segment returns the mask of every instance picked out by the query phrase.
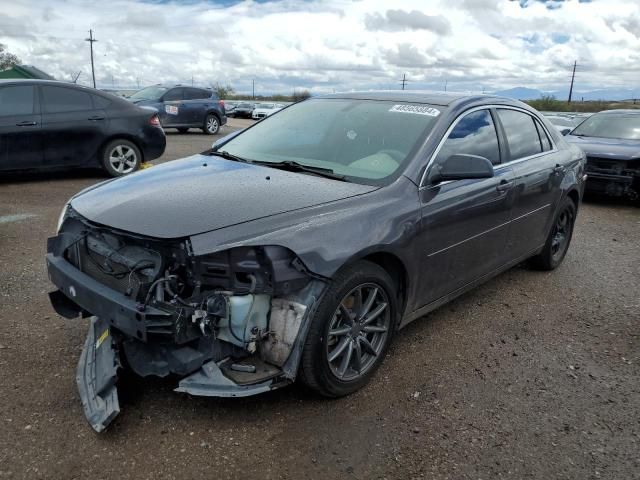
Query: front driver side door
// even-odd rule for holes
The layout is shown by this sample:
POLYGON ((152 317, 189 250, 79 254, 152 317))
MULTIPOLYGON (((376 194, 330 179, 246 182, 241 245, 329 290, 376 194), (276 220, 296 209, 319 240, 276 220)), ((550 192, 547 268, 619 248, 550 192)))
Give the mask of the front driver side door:
POLYGON ((488 107, 464 113, 452 124, 444 141, 437 149, 430 170, 454 154, 469 154, 482 156, 490 160, 494 166, 495 177, 484 179, 460 180, 444 182, 432 185, 426 179, 420 189, 420 196, 422 215, 418 237, 422 249, 419 293, 423 306, 433 302, 465 286, 498 268, 508 261, 505 252, 511 209, 511 190, 513 186, 513 171, 508 165, 501 165, 502 151, 493 116, 488 107))

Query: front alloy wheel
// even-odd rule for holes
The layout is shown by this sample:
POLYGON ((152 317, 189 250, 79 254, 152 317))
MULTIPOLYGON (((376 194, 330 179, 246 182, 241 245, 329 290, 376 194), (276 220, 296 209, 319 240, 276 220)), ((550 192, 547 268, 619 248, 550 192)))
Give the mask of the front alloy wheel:
POLYGON ((387 271, 378 265, 367 261, 359 261, 339 271, 326 288, 311 315, 309 331, 305 340, 300 367, 300 380, 316 392, 329 397, 338 397, 354 392, 365 385, 382 362, 393 336, 397 320, 397 294, 398 288, 387 271))
POLYGON ((342 299, 332 318, 326 337, 327 357, 329 367, 334 375, 342 381, 351 381, 366 374, 386 345, 386 338, 391 327, 391 320, 389 302, 387 296, 382 287, 373 283, 367 283, 356 287, 342 299))

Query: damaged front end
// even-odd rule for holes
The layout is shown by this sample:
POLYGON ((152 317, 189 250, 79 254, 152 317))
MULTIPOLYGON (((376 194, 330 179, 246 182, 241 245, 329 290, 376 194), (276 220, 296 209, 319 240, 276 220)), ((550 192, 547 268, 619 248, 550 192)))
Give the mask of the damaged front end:
POLYGON ((116 384, 118 369, 123 363, 140 376, 181 376, 176 391, 196 395, 225 397, 246 396, 265 392, 291 383, 295 378, 312 310, 325 285, 325 279, 310 272, 293 252, 281 246, 240 247, 205 255, 193 255, 190 239, 162 240, 133 235, 93 224, 69 208, 58 235, 49 239, 46 261, 50 280, 60 289, 50 294, 51 303, 58 313, 68 318, 92 316, 91 325, 78 367, 77 380, 80 394, 87 419, 96 431, 102 431, 119 412, 116 384))

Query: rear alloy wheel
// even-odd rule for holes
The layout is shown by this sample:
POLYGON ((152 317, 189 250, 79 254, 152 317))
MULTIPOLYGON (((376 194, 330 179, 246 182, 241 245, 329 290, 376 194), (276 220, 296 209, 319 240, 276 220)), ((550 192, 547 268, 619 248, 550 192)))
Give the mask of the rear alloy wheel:
POLYGON ((552 270, 558 267, 563 260, 568 250, 571 241, 576 215, 576 206, 570 198, 565 198, 561 204, 544 247, 540 253, 532 258, 530 263, 536 268, 543 270, 552 270))
POLYGON ((115 177, 122 176, 133 172, 139 169, 142 159, 140 151, 132 142, 122 139, 118 139, 109 143, 104 149, 103 164, 104 168, 110 176, 115 177))
POLYGON ((203 131, 207 134, 212 135, 218 133, 220 126, 218 118, 212 114, 208 114, 205 120, 203 131))
POLYGON ((394 333, 396 316, 396 287, 387 272, 377 265, 366 261, 361 261, 339 272, 326 289, 313 316, 303 352, 299 377, 308 386, 322 395, 333 397, 343 396, 353 392, 365 385, 381 363, 394 333))

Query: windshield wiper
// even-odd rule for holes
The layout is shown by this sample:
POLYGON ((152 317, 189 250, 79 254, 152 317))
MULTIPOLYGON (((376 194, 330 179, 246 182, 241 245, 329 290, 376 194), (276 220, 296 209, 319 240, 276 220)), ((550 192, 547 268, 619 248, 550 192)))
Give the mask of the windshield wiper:
POLYGON ((254 161, 253 163, 274 168, 295 172, 304 172, 309 173, 339 181, 347 181, 345 175, 336 174, 332 169, 305 165, 294 161, 271 162, 265 161, 254 161))
POLYGON ((218 156, 225 159, 245 163, 253 163, 252 161, 232 154, 226 151, 219 151, 211 149, 205 154, 213 156, 218 156))

